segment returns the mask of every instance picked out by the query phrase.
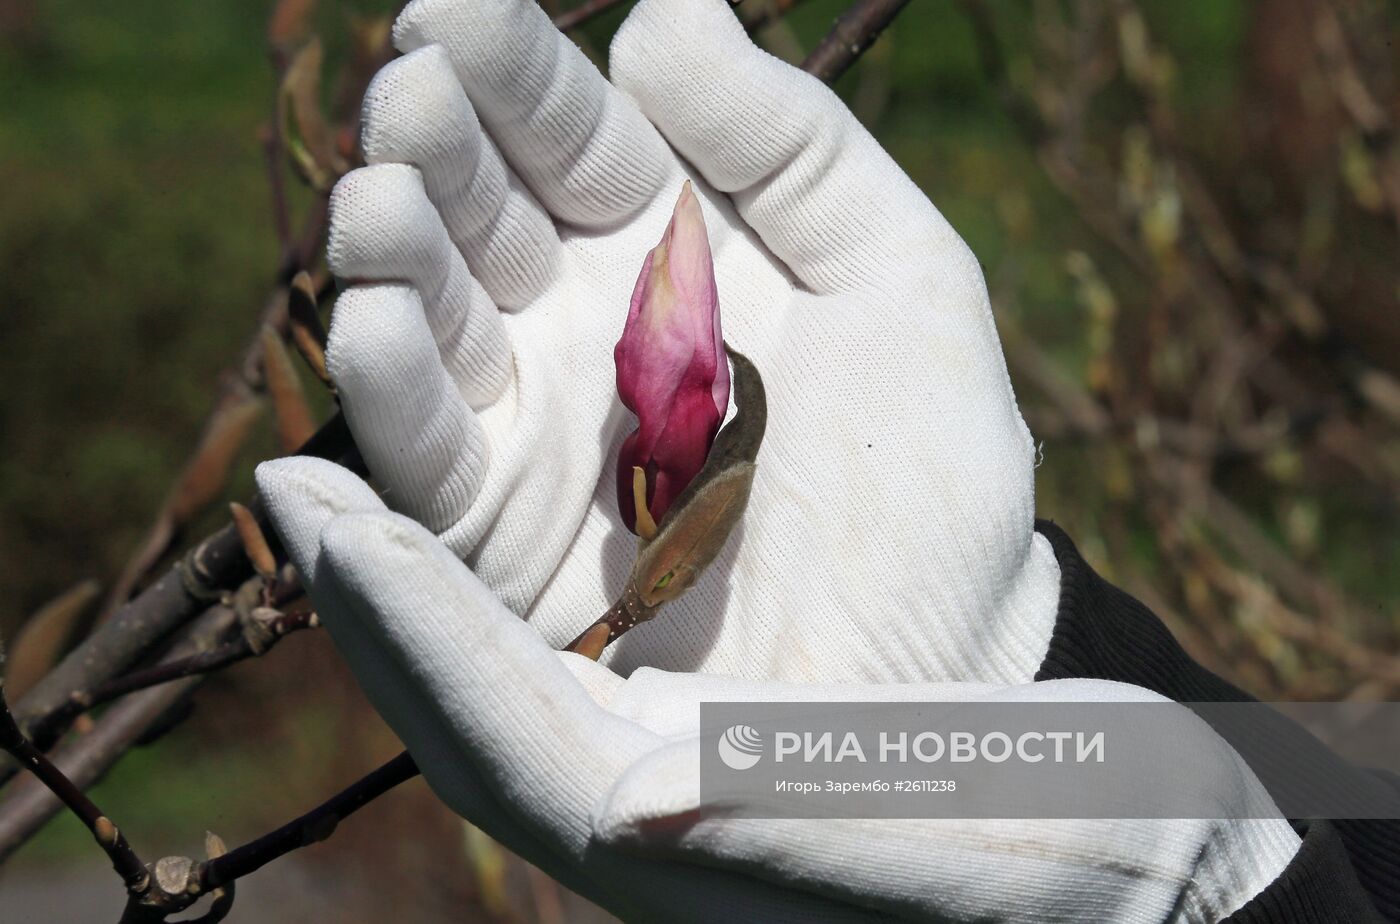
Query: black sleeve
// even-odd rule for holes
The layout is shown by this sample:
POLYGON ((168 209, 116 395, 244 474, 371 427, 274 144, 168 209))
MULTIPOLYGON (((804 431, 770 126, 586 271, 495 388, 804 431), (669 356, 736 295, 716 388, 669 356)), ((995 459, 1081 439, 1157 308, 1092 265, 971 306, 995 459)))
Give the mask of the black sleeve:
MULTIPOLYGON (((1200 666, 1189 657, 1158 618, 1141 603, 1104 581, 1085 563, 1064 531, 1049 521, 1038 521, 1035 528, 1051 542, 1061 571, 1061 592, 1056 622, 1046 656, 1035 680, 1088 678, 1118 681, 1144 687, 1180 702, 1246 701, 1253 698, 1200 666)), ((1400 921, 1400 820, 1314 820, 1293 822, 1304 838, 1299 852, 1277 880, 1228 919, 1233 924, 1285 924, 1400 921)), ((1303 748, 1316 746, 1310 737, 1303 748)))

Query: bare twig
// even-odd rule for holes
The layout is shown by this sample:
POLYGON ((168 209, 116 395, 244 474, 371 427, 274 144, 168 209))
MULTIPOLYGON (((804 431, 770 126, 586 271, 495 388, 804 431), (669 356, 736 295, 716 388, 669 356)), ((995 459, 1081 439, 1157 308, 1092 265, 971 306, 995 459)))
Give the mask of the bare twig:
POLYGON ((840 16, 829 33, 803 63, 802 68, 828 83, 834 82, 867 50, 910 0, 859 0, 853 6, 840 16))
MULTIPOLYGON (((61 709, 74 690, 87 689, 124 671, 220 595, 220 588, 232 587, 247 577, 251 570, 235 531, 230 525, 204 540, 161 578, 126 605, 88 637, 16 704, 15 715, 21 726, 40 748, 47 747, 62 728, 46 723, 46 718, 61 709)), ((10 773, 0 771, 0 778, 7 778, 10 773)))
MULTIPOLYGON (((60 717, 64 722, 82 710, 140 690, 147 689, 109 711, 90 732, 72 741, 52 763, 23 738, 7 710, 0 719, 0 745, 40 778, 54 795, 86 822, 104 848, 121 852, 119 867, 130 896, 124 922, 160 921, 212 890, 216 903, 200 921, 222 920, 232 903, 232 886, 217 883, 188 894, 172 894, 168 886, 179 878, 182 858, 166 858, 148 867, 141 864, 108 819, 81 798, 81 788, 95 783, 126 750, 188 696, 206 672, 264 651, 286 634, 318 624, 314 613, 281 614, 265 609, 272 617, 260 619, 256 608, 251 621, 241 618, 242 609, 263 596, 261 579, 251 579, 239 592, 240 603, 214 607, 192 627, 189 639, 172 650, 171 656, 158 666, 123 677, 71 701, 72 709, 60 717), (242 632, 235 640, 223 643, 219 640, 242 623, 242 632), (6 720, 15 726, 11 735, 2 726, 6 720)), ((0 806, 0 860, 25 840, 61 807, 41 789, 20 789, 0 806)), ((282 597, 299 593, 294 584, 282 587, 282 597)), ((211 835, 207 843, 221 848, 221 842, 211 835)), ((211 858, 221 854, 210 847, 211 858)))
POLYGON ((1211 554, 1203 563, 1201 570, 1205 577, 1226 592, 1244 602, 1255 602, 1267 621, 1270 629, 1282 636, 1329 655, 1357 676, 1371 678, 1392 689, 1400 688, 1400 658, 1367 648, 1336 629, 1303 615, 1283 602, 1263 580, 1244 573, 1225 562, 1220 556, 1211 554))
POLYGON ((1366 624, 1360 606, 1327 579, 1301 567, 1252 522, 1247 514, 1207 482, 1189 482, 1179 486, 1182 499, 1214 529, 1239 556, 1297 603, 1316 610, 1329 621, 1352 627, 1366 624))
MULTIPOLYGON (((62 715, 74 691, 90 690, 126 670, 199 613, 249 576, 251 569, 236 530, 230 525, 205 539, 170 570, 98 628, 16 704, 15 715, 21 727, 40 749, 48 747, 66 725, 55 717, 62 715)), ((303 446, 301 454, 335 459, 357 471, 363 470, 343 417, 337 413, 303 446)), ((14 774, 14 764, 8 761, 0 770, 0 783, 14 774)))
POLYGON ((1400 228, 1400 151, 1395 142, 1395 130, 1386 107, 1367 84, 1350 49, 1346 30, 1333 5, 1324 3, 1318 6, 1315 34, 1317 44, 1329 72, 1329 83, 1337 99, 1375 154, 1379 184, 1384 193, 1396 225, 1400 228))
MULTIPOLYGON (((1358 605, 1329 581, 1303 568, 1278 547, 1232 502, 1202 478, 1182 475, 1181 470, 1162 459, 1148 459, 1144 469, 1173 499, 1172 509, 1196 515, 1250 566, 1296 602, 1332 615, 1331 621, 1352 626, 1363 624, 1358 605)), ((1333 657, 1358 674, 1392 685, 1400 675, 1400 660, 1370 653, 1335 629, 1305 619, 1270 592, 1268 616, 1274 629, 1287 637, 1309 644, 1333 657)), ((1104 423, 1112 420, 1107 410, 1079 385, 1068 377, 1046 377, 1045 370, 1053 365, 1028 339, 1015 334, 1008 339, 1008 358, 1017 371, 1037 381, 1044 395, 1056 405, 1062 425, 1086 429, 1091 436, 1102 436, 1104 423)), ((1239 596, 1263 586, 1256 580, 1248 580, 1212 553, 1210 559, 1197 559, 1197 564, 1206 575, 1231 593, 1239 596)))
POLYGON ((599 15, 623 4, 627 0, 585 0, 585 2, 574 8, 566 11, 554 18, 554 24, 560 31, 567 31, 578 27, 599 15))
POLYGON ((800 4, 803 0, 749 0, 738 6, 737 13, 747 32, 751 34, 758 32, 779 21, 800 4))
MULTIPOLYGON (((96 783, 132 745, 143 737, 202 681, 202 676, 193 676, 138 692, 115 704, 103 714, 89 731, 60 746, 49 758, 80 790, 96 783)), ((0 861, 4 860, 62 808, 62 804, 50 793, 41 787, 24 785, 22 781, 12 786, 0 806, 0 861)), ((232 607, 220 605, 212 608, 195 622, 186 641, 171 652, 171 657, 183 657, 218 644, 238 626, 238 616, 232 607)))
POLYGON ((202 887, 206 889, 220 886, 252 873, 269 862, 297 848, 321 841, 330 836, 339 822, 369 802, 400 784, 419 775, 419 769, 407 752, 403 752, 309 812, 289 823, 204 865, 199 877, 202 887))
MULTIPOLYGON (((220 912, 227 914, 234 882, 294 850, 324 840, 334 832, 339 823, 362 807, 401 783, 420 774, 410 755, 404 752, 312 810, 283 826, 231 851, 209 850, 212 858, 198 863, 184 857, 166 857, 150 867, 151 875, 142 889, 131 889, 122 922, 132 924, 164 921, 168 916, 185 910, 205 895, 224 891, 230 898, 220 912)), ((206 916, 205 921, 219 919, 206 916)))
POLYGON ((148 878, 144 864, 130 846, 125 837, 108 816, 24 736, 3 698, 3 684, 0 684, 0 746, 23 767, 30 772, 87 827, 100 847, 106 852, 114 868, 129 890, 143 888, 148 878))
MULTIPOLYGON (((319 627, 320 623, 314 610, 287 614, 267 610, 275 615, 257 621, 256 636, 247 631, 235 639, 203 652, 163 662, 153 667, 122 676, 99 686, 90 692, 75 695, 73 713, 89 710, 130 693, 185 677, 210 673, 237 662, 264 654, 275 644, 287 635, 306 629, 319 627)), ((254 610, 253 617, 258 620, 259 610, 254 610)))

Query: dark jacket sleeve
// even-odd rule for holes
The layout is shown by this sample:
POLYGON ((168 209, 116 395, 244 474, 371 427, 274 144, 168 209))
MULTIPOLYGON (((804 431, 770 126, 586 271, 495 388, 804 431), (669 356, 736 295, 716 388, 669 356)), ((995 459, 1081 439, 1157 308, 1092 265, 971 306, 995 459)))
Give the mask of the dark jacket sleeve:
MULTIPOLYGON (((1049 648, 1036 679, 1094 678, 1136 684, 1183 703, 1252 700, 1250 696, 1193 662, 1162 623, 1146 606, 1101 579, 1084 561, 1066 534, 1051 522, 1038 521, 1035 528, 1051 542, 1061 571, 1061 593, 1058 613, 1049 648)), ((1293 821, 1303 838, 1299 852, 1277 880, 1228 919, 1233 924, 1284 924, 1400 921, 1400 821, 1354 820, 1293 821)), ((1315 740, 1298 741, 1298 748, 1315 748, 1315 740)), ((1286 741, 1280 751, 1288 753, 1286 741)))

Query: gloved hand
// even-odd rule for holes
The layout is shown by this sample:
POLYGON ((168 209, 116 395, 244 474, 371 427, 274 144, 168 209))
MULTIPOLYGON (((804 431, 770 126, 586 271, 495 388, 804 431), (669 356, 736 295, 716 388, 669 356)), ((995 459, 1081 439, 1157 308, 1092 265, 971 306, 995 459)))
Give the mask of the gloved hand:
MULTIPOLYGON (((363 483, 329 464, 297 458, 263 465, 258 478, 271 515, 336 640, 369 694, 447 803, 575 889, 626 915, 666 919, 845 920, 889 914, 977 919, 1213 920, 1263 888, 1297 848, 1284 822, 766 822, 694 817, 696 704, 700 699, 1117 698, 1124 688, 1087 682, 1023 688, 1043 658, 1056 611, 1059 572, 1048 544, 1033 532, 1032 443, 1014 402, 976 261, 946 222, 823 85, 755 49, 720 0, 643 0, 614 40, 610 86, 532 3, 417 0, 394 28, 406 56, 386 67, 367 93, 364 144, 371 166, 345 177, 332 199, 331 265, 350 285, 336 305, 328 360, 358 445, 389 503, 439 536, 389 513, 363 483), (709 226, 727 339, 756 362, 767 383, 770 422, 747 515, 717 563, 690 593, 593 662, 552 652, 599 616, 626 577, 635 543, 617 516, 612 462, 628 421, 615 396, 611 355, 643 254, 656 243, 684 177, 694 180, 709 226), (635 670, 641 665, 728 675, 725 679, 635 670), (634 858, 636 847, 685 861, 634 858), (993 686, 897 685, 971 680, 993 686)), ((1221 767, 1223 805, 1260 797, 1228 748, 1202 743, 1203 764, 1221 767)))
POLYGON ((369 166, 344 177, 331 199, 330 265, 350 286, 336 304, 328 360, 358 445, 391 506, 439 534, 505 602, 558 648, 595 620, 623 587, 636 544, 617 516, 614 459, 631 419, 616 397, 612 354, 644 256, 660 237, 685 178, 693 179, 711 235, 725 337, 764 374, 770 419, 747 517, 711 574, 659 620, 628 634, 603 657, 624 673, 639 665, 795 680, 1030 680, 1044 653, 1056 609, 1059 573, 1047 541, 1033 534, 1033 446, 1013 397, 978 262, 940 214, 822 83, 756 49, 722 1, 641 3, 613 41, 611 86, 533 3, 419 0, 403 12, 393 34, 406 55, 385 67, 366 93, 363 138, 369 166))
MULTIPOLYGON (((1297 848, 1297 837, 1283 820, 775 820, 743 818, 743 805, 712 814, 699 802, 699 703, 703 701, 1149 701, 1161 698, 1139 688, 1102 681, 1064 681, 1015 685, 965 683, 803 684, 638 669, 627 679, 580 655, 554 651, 434 536, 409 519, 388 512, 370 488, 346 470, 321 460, 289 459, 261 465, 258 476, 272 515, 334 639, 380 712, 404 741, 436 793, 452 808, 570 887, 628 920, 793 922, 902 920, 1007 921, 1216 922, 1275 879, 1297 848)), ((1222 814, 1259 816, 1272 806, 1253 774, 1221 739, 1183 708, 1177 746, 1194 759, 1222 814)))

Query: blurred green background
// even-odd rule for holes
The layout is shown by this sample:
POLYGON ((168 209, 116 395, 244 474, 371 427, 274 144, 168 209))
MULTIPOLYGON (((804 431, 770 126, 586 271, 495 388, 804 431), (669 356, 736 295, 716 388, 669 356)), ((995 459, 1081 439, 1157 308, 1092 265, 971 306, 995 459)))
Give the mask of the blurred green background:
MULTIPOLYGON (((1064 524, 1096 566, 1158 609, 1199 659, 1264 697, 1393 698, 1400 681, 1396 617, 1400 610, 1400 273, 1400 166, 1393 129, 1400 114, 1393 42, 1400 25, 1395 4, 1312 0, 992 3, 916 0, 838 87, 855 112, 966 238, 985 266, 1018 395, 1044 452, 1038 472, 1039 512, 1064 524)), ((109 588, 139 544, 198 439, 221 378, 238 366, 277 277, 279 254, 263 144, 278 90, 267 41, 271 3, 163 0, 103 5, 64 0, 0 0, 0 370, 0 629, 8 638, 45 602, 89 577, 109 588)), ((205 827, 236 843, 292 816, 396 750, 319 633, 306 633, 212 681, 197 697, 196 718, 128 757, 95 793, 147 853, 196 851, 205 827)), ((413 887, 392 893, 393 919, 588 920, 597 917, 503 857, 439 809, 420 783, 377 804, 284 870, 249 879, 235 920, 300 920, 317 907, 341 921, 383 919, 383 877, 402 871, 413 887)), ((117 888, 76 823, 61 817, 0 871, 0 894, 65 920, 110 920, 117 888)), ((328 107, 352 47, 394 4, 322 0, 308 22, 325 45, 328 107)), ((809 0, 757 36, 774 53, 800 62, 845 3, 809 0)), ((241 452, 223 497, 247 496, 252 465, 279 450, 265 420, 241 452)), ((600 62, 625 5, 570 33, 600 62)), ((277 159, 295 217, 314 195, 277 159)), ((193 538, 226 521, 217 502, 186 526, 193 538)), ((318 414, 328 404, 307 378, 318 414)))

